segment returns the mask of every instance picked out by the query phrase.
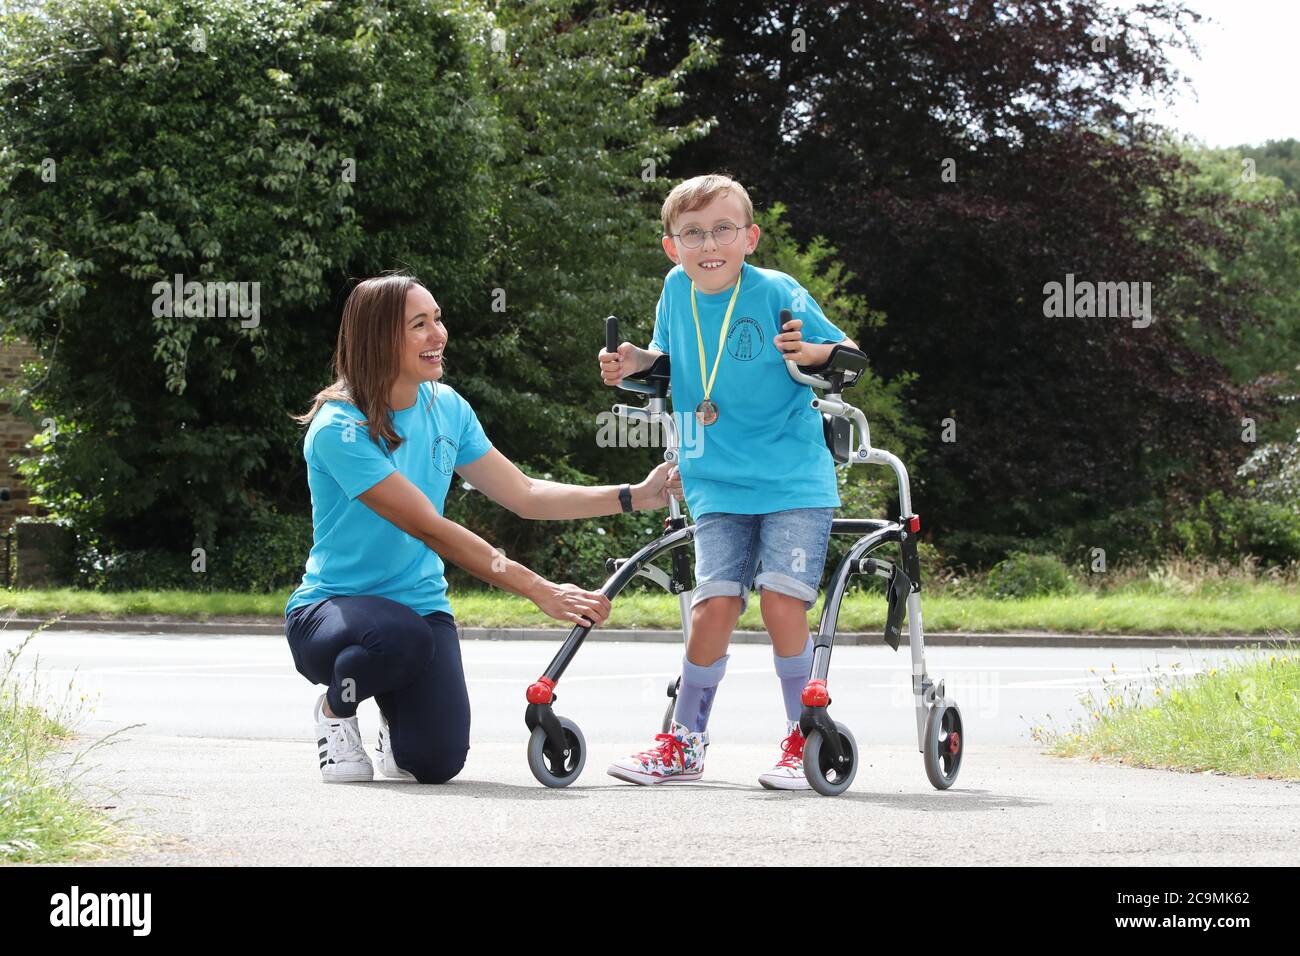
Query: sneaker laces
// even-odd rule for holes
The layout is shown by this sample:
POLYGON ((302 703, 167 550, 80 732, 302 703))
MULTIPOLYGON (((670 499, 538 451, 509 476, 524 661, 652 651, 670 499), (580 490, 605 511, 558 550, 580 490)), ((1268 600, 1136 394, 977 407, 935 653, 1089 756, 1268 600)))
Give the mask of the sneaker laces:
POLYGON ((364 747, 360 738, 360 734, 353 721, 347 720, 329 723, 327 734, 329 758, 336 760, 341 757, 353 756, 359 751, 364 755, 364 747))
POLYGON ((805 741, 800 728, 796 727, 781 743, 783 755, 776 766, 782 768, 799 769, 802 763, 802 757, 805 741))
POLYGON ((672 766, 674 757, 684 769, 686 765, 685 749, 679 738, 672 734, 661 734, 655 735, 655 740, 660 742, 656 747, 639 753, 637 757, 657 757, 668 766, 672 766))

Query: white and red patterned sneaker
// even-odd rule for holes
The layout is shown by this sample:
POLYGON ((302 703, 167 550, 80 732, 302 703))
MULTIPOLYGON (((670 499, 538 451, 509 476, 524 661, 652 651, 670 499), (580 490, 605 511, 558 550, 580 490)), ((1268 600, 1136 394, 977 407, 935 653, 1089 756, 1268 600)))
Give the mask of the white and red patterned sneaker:
POLYGON ((683 725, 673 721, 671 733, 655 735, 656 744, 653 748, 618 760, 608 768, 608 774, 625 781, 644 785, 698 781, 702 775, 704 754, 708 744, 707 732, 689 732, 683 725))
POLYGON ((803 761, 803 754, 805 739, 797 721, 790 721, 787 726, 788 736, 781 742, 782 756, 772 769, 760 775, 758 779, 763 788, 781 790, 802 790, 811 789, 804 772, 803 761))

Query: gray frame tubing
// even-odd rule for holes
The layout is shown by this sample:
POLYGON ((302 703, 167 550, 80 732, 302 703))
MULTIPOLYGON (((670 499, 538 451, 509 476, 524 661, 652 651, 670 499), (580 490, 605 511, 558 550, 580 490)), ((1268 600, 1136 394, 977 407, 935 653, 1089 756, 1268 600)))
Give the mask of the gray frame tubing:
MULTIPOLYGON (((856 543, 837 569, 834 587, 829 592, 819 628, 818 645, 828 622, 831 626, 831 641, 841 599, 847 586, 849 559, 856 560, 890 540, 897 540, 898 523, 875 519, 833 519, 831 534, 868 534, 856 543), (833 598, 835 615, 828 619, 826 611, 832 607, 833 598)), ((642 568, 664 554, 692 543, 694 539, 694 525, 687 525, 681 529, 667 533, 649 543, 620 566, 602 585, 599 592, 613 601, 642 568)), ((592 629, 583 625, 574 625, 542 676, 557 682, 592 629)), ((829 650, 826 654, 827 667, 829 662, 829 650)), ((814 670, 817 658, 815 650, 814 670)))
MULTIPOLYGON (((659 537, 634 554, 605 581, 598 591, 612 601, 637 574, 640 569, 661 555, 693 542, 694 536, 694 525, 689 525, 659 537)), ((592 629, 584 625, 575 625, 571 630, 544 673, 544 677, 557 682, 592 629)))
MULTIPOLYGON (((868 523, 875 526, 874 530, 856 542, 840 561, 836 568, 832 581, 827 589, 817 634, 814 638, 814 655, 810 679, 827 680, 840 607, 850 579, 859 563, 867 555, 888 543, 900 543, 901 523, 879 520, 852 519, 854 524, 868 523)), ((835 521, 832 532, 836 534, 834 526, 842 522, 835 521)))

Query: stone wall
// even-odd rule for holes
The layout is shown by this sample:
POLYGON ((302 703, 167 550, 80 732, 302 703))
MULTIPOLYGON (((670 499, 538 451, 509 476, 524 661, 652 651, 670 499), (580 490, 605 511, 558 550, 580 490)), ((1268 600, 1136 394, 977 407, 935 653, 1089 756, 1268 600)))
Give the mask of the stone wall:
MULTIPOLYGON (((28 416, 12 413, 10 405, 0 402, 0 487, 9 488, 10 500, 0 502, 0 531, 9 531, 18 516, 40 516, 45 514, 44 510, 30 504, 28 489, 9 465, 9 458, 21 452, 35 430, 28 416)), ((21 364, 38 360, 37 351, 25 343, 19 342, 9 345, 0 345, 0 384, 7 386, 14 384, 18 379, 21 364)))

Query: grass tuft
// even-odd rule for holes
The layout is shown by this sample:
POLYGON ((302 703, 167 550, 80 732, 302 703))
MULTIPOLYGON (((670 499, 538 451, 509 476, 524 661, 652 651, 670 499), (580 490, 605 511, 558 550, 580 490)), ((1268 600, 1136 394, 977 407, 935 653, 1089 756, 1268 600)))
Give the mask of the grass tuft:
POLYGON ((44 626, 34 629, 17 647, 6 652, 0 679, 0 863, 52 863, 100 858, 121 842, 121 833, 102 809, 86 805, 81 784, 81 759, 101 741, 79 754, 68 756, 61 753, 85 713, 85 696, 76 696, 70 681, 62 701, 51 704, 39 682, 39 663, 24 675, 15 670, 18 659, 44 626))
POLYGON ((1030 736, 1060 756, 1085 756, 1100 760, 1114 760, 1135 766, 1300 781, 1300 654, 1277 647, 1256 650, 1246 660, 1211 666, 1194 673, 1184 673, 1177 664, 1167 672, 1150 667, 1142 680, 1103 679, 1103 688, 1082 698, 1089 713, 1066 731, 1034 726, 1030 736))

